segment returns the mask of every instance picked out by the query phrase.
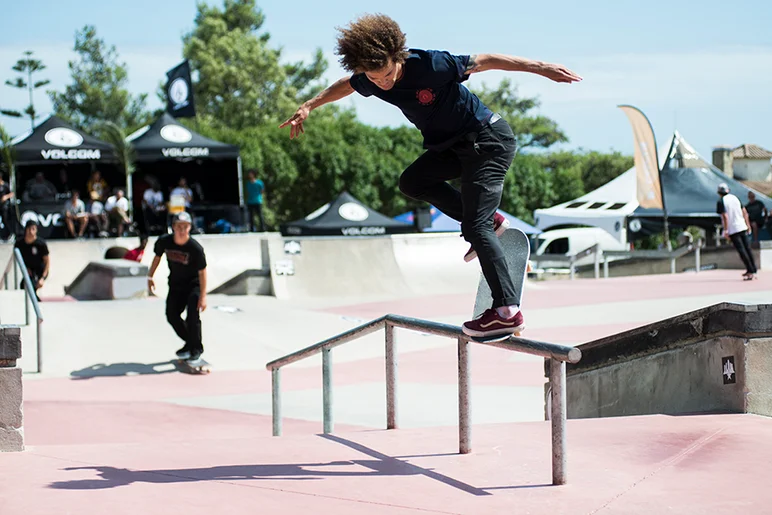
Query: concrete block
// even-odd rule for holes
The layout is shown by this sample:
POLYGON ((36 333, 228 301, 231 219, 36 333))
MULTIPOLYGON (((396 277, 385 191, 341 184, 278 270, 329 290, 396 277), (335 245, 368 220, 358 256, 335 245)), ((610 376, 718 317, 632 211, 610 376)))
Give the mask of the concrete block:
POLYGON ((677 414, 716 411, 745 412, 745 340, 737 337, 721 337, 596 369, 574 374, 567 378, 568 418, 580 418, 640 415, 647 414, 677 414), (732 356, 734 363, 734 383, 723 384, 723 359, 732 356))
POLYGON ((22 357, 21 334, 21 329, 17 326, 2 326, 0 329, 0 360, 16 360, 22 357))
POLYGON ((4 428, 0 427, 0 452, 19 452, 24 450, 24 440, 23 429, 19 428, 4 428))
POLYGON ((748 341, 746 352, 747 374, 747 412, 772 417, 772 338, 756 338, 748 341))
POLYGON ((22 370, 18 367, 11 368, 0 368, 0 428, 21 428, 23 423, 22 406, 23 395, 22 390, 22 370))

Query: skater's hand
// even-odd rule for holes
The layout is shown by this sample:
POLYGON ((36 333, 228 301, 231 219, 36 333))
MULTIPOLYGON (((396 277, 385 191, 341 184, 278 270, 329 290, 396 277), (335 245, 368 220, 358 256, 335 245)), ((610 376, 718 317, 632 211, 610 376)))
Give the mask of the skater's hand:
POLYGON ((37 281, 36 286, 37 286, 36 289, 39 289, 43 287, 45 280, 42 278, 41 278, 37 281))
POLYGON ((206 296, 203 292, 199 297, 198 306, 198 310, 202 312, 206 310, 207 304, 206 296))
POLYGON ((563 83, 570 83, 582 81, 582 77, 562 65, 556 64, 546 64, 544 68, 541 72, 541 75, 556 82, 563 83))
POLYGON ((283 123, 281 124, 279 128, 283 128, 289 125, 291 126, 290 137, 292 139, 304 133, 303 123, 308 117, 310 113, 310 109, 304 105, 301 105, 293 116, 283 123))
POLYGON ((148 289, 150 293, 154 293, 155 285, 154 280, 151 276, 147 278, 148 282, 148 289))

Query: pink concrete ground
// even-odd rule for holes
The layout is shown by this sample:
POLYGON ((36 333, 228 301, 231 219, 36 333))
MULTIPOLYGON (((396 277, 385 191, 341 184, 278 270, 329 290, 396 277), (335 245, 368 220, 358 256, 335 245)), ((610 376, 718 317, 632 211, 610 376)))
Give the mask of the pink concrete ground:
MULTIPOLYGON (((254 371, 216 371, 208 376, 189 376, 175 373, 77 379, 39 379, 25 381, 25 417, 26 453, 0 454, 0 515, 59 513, 294 513, 505 513, 646 513, 769 513, 772 493, 767 485, 772 454, 772 419, 747 415, 661 416, 569 421, 569 485, 551 487, 548 422, 473 426, 473 454, 457 456, 457 431, 455 427, 390 431, 335 425, 336 436, 319 437, 321 423, 284 419, 284 437, 270 438, 270 417, 169 404, 162 399, 269 392, 270 376, 259 363, 254 371)), ((554 282, 528 292, 528 305, 533 309, 642 299, 658 299, 770 290, 772 281, 764 279, 743 284, 732 270, 706 273, 593 281, 554 282)), ((479 385, 537 386, 544 383, 541 361, 512 362, 503 350, 477 346, 472 349, 472 384, 479 385)), ((392 312, 425 318, 469 311, 468 298, 444 297, 337 307, 330 311, 365 318, 392 312)), ((400 355, 400 382, 455 384, 455 349, 451 346, 400 355)), ((375 382, 384 378, 381 358, 336 364, 335 384, 375 382)), ((320 388, 319 369, 289 367, 281 378, 285 389, 320 388)), ((576 342, 578 329, 565 327, 530 331, 528 337, 553 341, 576 342)), ((608 325, 580 328, 583 342, 632 327, 609 321, 608 325)))

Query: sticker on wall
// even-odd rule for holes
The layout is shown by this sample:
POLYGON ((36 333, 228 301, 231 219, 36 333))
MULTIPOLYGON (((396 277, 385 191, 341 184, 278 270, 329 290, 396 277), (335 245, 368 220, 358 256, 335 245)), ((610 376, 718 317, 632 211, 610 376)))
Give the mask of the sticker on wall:
POLYGON ((295 240, 289 240, 284 242, 284 254, 297 255, 301 253, 301 245, 299 241, 295 240))
POLYGON ((723 384, 732 384, 736 383, 736 373, 734 360, 734 356, 731 356, 722 358, 722 366, 723 384))

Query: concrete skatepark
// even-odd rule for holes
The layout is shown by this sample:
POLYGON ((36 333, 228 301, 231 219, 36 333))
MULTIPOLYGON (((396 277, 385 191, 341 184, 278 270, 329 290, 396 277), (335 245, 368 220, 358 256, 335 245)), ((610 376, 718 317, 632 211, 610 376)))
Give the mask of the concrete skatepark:
MULTIPOLYGON (((0 486, 0 513, 48 513, 64 506, 78 513, 183 511, 196 513, 221 509, 226 499, 231 510, 295 513, 309 509, 319 513, 497 513, 508 511, 531 513, 765 513, 772 496, 762 484, 770 452, 770 421, 764 416, 724 406, 697 415, 602 413, 578 420, 570 412, 583 399, 571 399, 572 372, 569 368, 568 485, 550 486, 549 423, 545 422, 544 359, 480 346, 471 347, 472 453, 458 455, 456 346, 452 340, 398 330, 400 429, 386 432, 383 335, 372 335, 333 350, 335 434, 322 436, 321 361, 318 356, 287 368, 283 378, 284 437, 271 437, 271 384, 265 363, 390 312, 458 325, 471 315, 479 272, 476 263, 464 264, 465 243, 459 236, 366 241, 353 250, 338 239, 303 239, 298 254, 277 235, 269 235, 268 253, 275 295, 210 295, 203 326, 207 357, 215 371, 205 378, 176 373, 170 361, 179 343, 164 319, 162 288, 158 297, 124 300, 75 302, 63 292, 89 262, 103 258, 102 242, 52 242, 52 278, 42 292, 44 373, 35 374, 35 327, 22 327, 25 452, 0 454, 5 479, 0 486), (332 255, 321 267, 314 255, 332 255)), ((528 338, 572 345, 637 341, 634 334, 668 333, 664 321, 724 303, 723 313, 752 309, 766 314, 770 288, 769 277, 743 283, 734 269, 694 273, 527 283, 524 304, 528 338)), ((252 235, 205 237, 213 290, 247 269, 266 269, 259 237, 252 235)), ((20 292, 0 291, 1 324, 24 322, 24 307, 20 292)), ((741 347, 749 337, 705 332, 710 339, 734 338, 741 347)), ((768 336, 763 327, 751 336, 759 350, 768 336)), ((595 361, 594 372, 620 364, 595 361)), ((671 398, 691 398, 689 391, 674 391, 671 398)), ((766 361, 756 368, 762 388, 766 361)), ((721 370, 703 373, 721 378, 721 370)))

